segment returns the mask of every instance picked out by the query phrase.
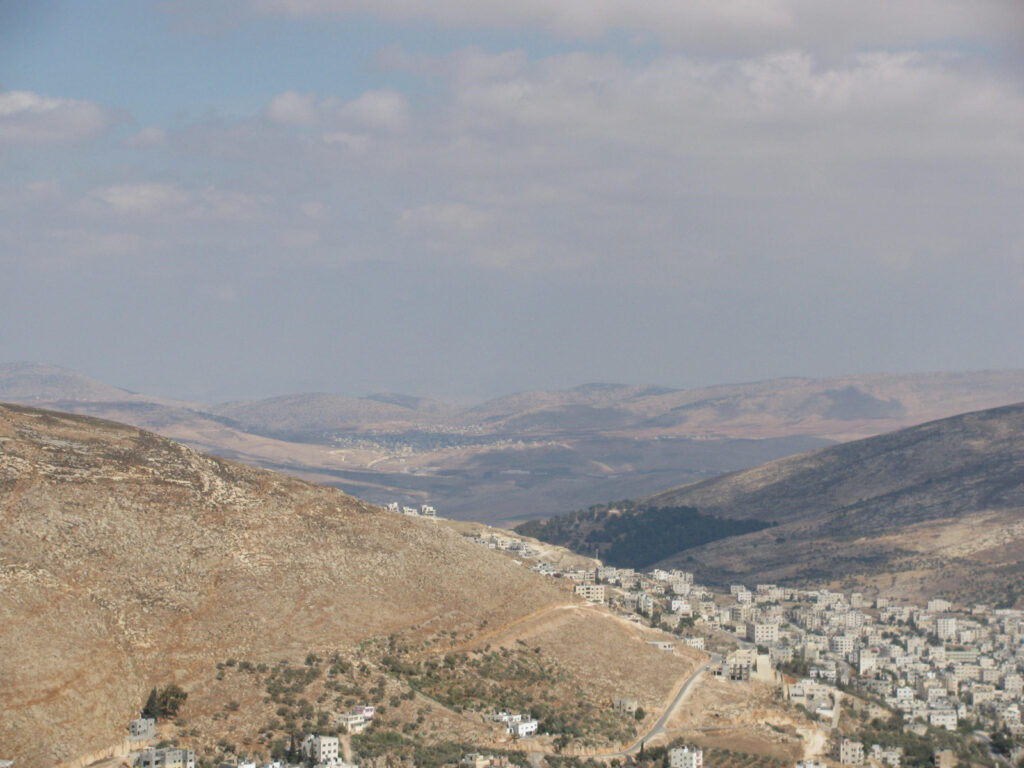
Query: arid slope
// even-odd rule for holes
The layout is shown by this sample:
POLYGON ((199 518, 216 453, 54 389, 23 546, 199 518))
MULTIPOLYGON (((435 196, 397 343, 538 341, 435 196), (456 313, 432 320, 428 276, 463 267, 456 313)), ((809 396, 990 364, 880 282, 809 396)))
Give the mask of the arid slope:
POLYGON ((570 600, 554 584, 442 527, 389 514, 334 490, 207 456, 138 429, 99 420, 15 406, 0 406, 0 687, 3 691, 0 743, 21 768, 34 768, 99 748, 120 738, 150 687, 174 681, 184 686, 209 676, 215 663, 230 656, 271 660, 329 648, 349 647, 365 639, 433 621, 448 630, 473 633, 485 622, 497 627, 531 611, 570 600))

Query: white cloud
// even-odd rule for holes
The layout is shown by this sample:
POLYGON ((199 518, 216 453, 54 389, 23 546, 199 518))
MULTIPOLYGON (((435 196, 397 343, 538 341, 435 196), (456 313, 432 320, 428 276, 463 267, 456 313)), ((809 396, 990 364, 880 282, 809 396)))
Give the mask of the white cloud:
POLYGON ((236 304, 240 301, 241 297, 239 290, 233 284, 202 285, 196 290, 199 295, 217 302, 227 304, 236 304))
POLYGON ((345 104, 341 110, 343 116, 369 128, 396 131, 404 127, 408 119, 408 107, 404 96, 392 91, 376 90, 366 92, 345 104))
POLYGON ((419 229, 437 230, 458 235, 466 235, 478 232, 484 229, 492 222, 493 218, 489 213, 463 203, 451 202, 439 204, 429 204, 403 211, 400 217, 400 223, 404 226, 419 229))
POLYGON ((166 130, 156 127, 150 126, 141 130, 127 139, 126 144, 130 147, 140 149, 144 149, 164 146, 166 144, 167 136, 166 130))
POLYGON ((95 137, 108 126, 110 119, 103 109, 92 102, 48 97, 25 91, 0 92, 0 143, 25 143, 29 144, 70 143, 95 137))
POLYGON ((322 202, 316 201, 306 201, 299 206, 300 210, 307 218, 314 219, 320 219, 326 214, 326 207, 322 202))
POLYGON ((1024 24, 1024 6, 1014 0, 977 0, 968 4, 958 0, 891 0, 882 4, 866 4, 857 0, 653 0, 639 4, 628 0, 522 0, 512 3, 501 0, 438 0, 426 4, 417 0, 394 0, 385 4, 372 0, 249 0, 260 12, 300 17, 369 14, 395 21, 427 21, 446 26, 468 26, 494 29, 535 28, 571 38, 594 38, 618 30, 649 36, 690 51, 725 50, 755 52, 796 46, 814 50, 828 50, 902 46, 918 41, 946 43, 950 40, 971 39, 993 40, 1013 46, 1024 24))
POLYGON ((95 196, 118 213, 149 214, 164 211, 169 208, 180 206, 189 201, 189 193, 175 185, 155 182, 145 182, 110 186, 95 191, 95 196))
POLYGON ((317 117, 317 108, 316 99, 313 94, 305 94, 290 90, 274 96, 267 108, 267 117, 274 122, 289 125, 303 125, 313 123, 317 117))
POLYGON ((339 146, 344 147, 355 154, 362 154, 366 152, 370 146, 371 140, 369 136, 341 131, 334 131, 323 135, 322 139, 325 145, 330 146, 339 146))
POLYGON ((314 94, 289 90, 274 96, 265 111, 266 116, 274 123, 290 126, 318 126, 325 131, 323 138, 326 143, 344 145, 357 152, 364 151, 370 139, 365 133, 395 132, 405 127, 409 117, 409 108, 405 97, 396 92, 388 90, 368 90, 347 102, 333 97, 319 98, 314 94))

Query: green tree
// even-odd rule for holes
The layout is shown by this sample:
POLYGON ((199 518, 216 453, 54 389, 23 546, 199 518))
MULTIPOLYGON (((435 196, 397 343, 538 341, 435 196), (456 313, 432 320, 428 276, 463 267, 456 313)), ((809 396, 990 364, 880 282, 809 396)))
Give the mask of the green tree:
POLYGON ((147 718, 157 719, 160 715, 158 700, 156 688, 152 689, 142 710, 141 716, 147 718))
POLYGON ((181 706, 187 698, 187 693, 175 684, 170 684, 159 693, 157 698, 160 715, 166 717, 172 717, 176 716, 181 706))

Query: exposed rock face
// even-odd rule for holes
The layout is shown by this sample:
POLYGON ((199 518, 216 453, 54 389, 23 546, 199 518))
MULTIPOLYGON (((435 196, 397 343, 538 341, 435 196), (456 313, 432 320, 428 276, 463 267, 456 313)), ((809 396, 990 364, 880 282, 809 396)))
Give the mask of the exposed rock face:
POLYGON ((35 768, 97 749, 120 739, 151 687, 175 681, 186 688, 228 656, 272 660, 323 649, 345 647, 416 624, 442 621, 448 629, 475 630, 486 620, 492 627, 567 598, 552 583, 436 524, 393 516, 335 490, 206 456, 182 445, 130 427, 90 418, 6 405, 0 409, 0 741, 21 768, 35 768))

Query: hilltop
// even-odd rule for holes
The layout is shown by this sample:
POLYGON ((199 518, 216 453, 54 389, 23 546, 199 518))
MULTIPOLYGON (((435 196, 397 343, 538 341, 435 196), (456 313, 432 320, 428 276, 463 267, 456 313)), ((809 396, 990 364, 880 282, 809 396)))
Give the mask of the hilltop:
POLYGON ((11 401, 31 400, 36 401, 84 401, 127 400, 135 397, 135 393, 109 385, 74 371, 57 366, 27 362, 0 365, 0 400, 11 401))
MULTIPOLYGON (((632 504, 613 504, 541 525, 523 526, 524 532, 593 555, 618 540, 611 534, 628 527, 621 535, 634 549, 643 547, 643 530, 661 565, 697 567, 712 581, 813 582, 852 580, 915 596, 931 591, 964 594, 968 585, 983 599, 1012 603, 1024 599, 1019 560, 1024 551, 1024 403, 960 415, 887 434, 826 448, 667 491, 632 504), (645 519, 669 513, 681 520, 684 513, 719 522, 728 530, 712 538, 686 540, 689 547, 670 555, 657 548, 665 542, 667 529, 644 527, 645 519), (746 521, 760 524, 763 530, 733 536, 728 527, 746 521)), ((684 519, 679 536, 687 537, 684 519)))
POLYGON ((559 696, 544 706, 552 719, 570 717, 557 702, 571 701, 577 717, 628 737, 633 726, 599 708, 614 695, 634 696, 654 711, 700 655, 695 652, 661 653, 645 643, 645 631, 576 599, 556 581, 531 572, 513 558, 480 546, 447 525, 391 514, 332 489, 202 454, 189 447, 127 425, 22 406, 0 405, 0 678, 4 684, 0 742, 20 768, 36 768, 75 758, 119 741, 152 688, 179 684, 189 695, 179 725, 166 733, 196 746, 213 760, 226 745, 268 755, 271 744, 318 712, 329 718, 354 694, 388 705, 391 727, 421 728, 423 745, 454 737, 486 743, 495 738, 494 728, 461 714, 460 690, 515 692, 517 702, 541 692, 536 686, 550 673, 559 696), (426 678, 437 700, 425 701, 409 680, 439 667, 442 660, 452 679, 426 678), (519 674, 515 688, 497 682, 519 674), (389 658, 400 650, 412 666, 389 658), (313 701, 294 695, 308 687, 313 701))

